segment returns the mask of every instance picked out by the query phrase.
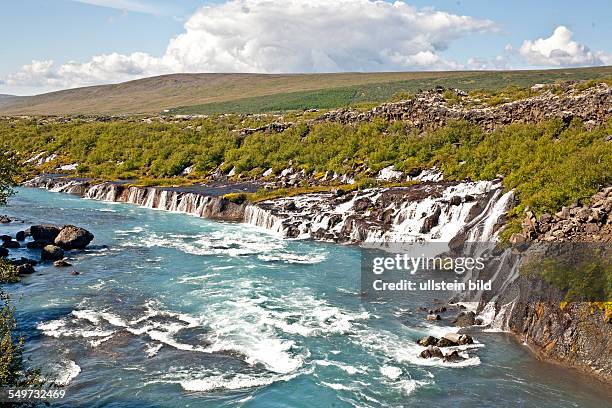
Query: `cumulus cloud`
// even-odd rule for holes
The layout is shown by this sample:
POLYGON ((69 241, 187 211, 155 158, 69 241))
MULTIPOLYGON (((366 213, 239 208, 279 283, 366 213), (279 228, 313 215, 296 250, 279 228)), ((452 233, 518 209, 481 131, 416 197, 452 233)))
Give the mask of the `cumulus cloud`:
POLYGON ((374 0, 231 0, 226 2, 201 8, 185 22, 185 32, 170 40, 165 55, 158 57, 139 52, 128 55, 114 54, 96 56, 87 62, 70 62, 59 66, 50 61, 33 61, 5 79, 8 84, 60 88, 121 81, 172 72, 247 72, 272 73, 462 69, 463 65, 443 58, 440 53, 448 48, 455 39, 475 34, 495 32, 497 28, 494 22, 430 9, 419 9, 400 1, 393 3, 374 0))
POLYGON ((528 63, 538 66, 588 66, 603 65, 612 63, 612 56, 605 54, 601 51, 593 52, 585 45, 572 40, 573 34, 566 26, 558 26, 549 38, 540 38, 533 41, 529 40, 524 41, 518 52, 528 63))

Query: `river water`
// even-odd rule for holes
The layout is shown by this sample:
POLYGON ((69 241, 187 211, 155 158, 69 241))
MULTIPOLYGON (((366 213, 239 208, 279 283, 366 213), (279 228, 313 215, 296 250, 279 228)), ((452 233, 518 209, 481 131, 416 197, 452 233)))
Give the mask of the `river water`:
MULTIPOLYGON (((610 402, 611 391, 592 379, 556 365, 537 361, 524 345, 505 333, 476 333, 476 346, 467 351, 469 358, 459 364, 417 358, 421 348, 414 341, 427 334, 441 335, 455 328, 427 322, 417 308, 434 302, 417 295, 387 302, 369 303, 360 299, 360 255, 359 248, 305 241, 285 240, 249 225, 214 222, 190 216, 140 208, 132 205, 98 202, 43 190, 20 188, 3 212, 26 223, 0 226, 0 233, 11 233, 35 223, 75 224, 89 229, 97 236, 88 251, 68 253, 77 275, 52 266, 37 266, 37 273, 5 288, 13 295, 19 327, 27 342, 26 352, 30 365, 41 368, 45 376, 66 384, 67 399, 53 405, 76 407, 389 407, 436 406, 461 407, 603 407, 610 402)), ((36 256, 24 248, 13 255, 36 256)))

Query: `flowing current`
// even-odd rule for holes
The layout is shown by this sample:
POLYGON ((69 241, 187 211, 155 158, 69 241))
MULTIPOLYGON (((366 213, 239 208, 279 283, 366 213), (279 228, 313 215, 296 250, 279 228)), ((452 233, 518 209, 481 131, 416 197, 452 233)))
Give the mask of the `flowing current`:
MULTIPOLYGON (((607 395, 592 381, 579 379, 577 373, 535 360, 526 348, 505 333, 476 333, 476 344, 460 364, 418 358, 421 348, 414 340, 429 334, 439 336, 454 329, 447 318, 440 323, 428 323, 418 308, 431 306, 436 296, 414 295, 386 302, 368 303, 360 298, 360 250, 355 247, 281 238, 253 225, 213 222, 201 218, 121 204, 94 201, 36 189, 22 188, 3 212, 26 223, 1 226, 2 232, 12 234, 28 225, 47 222, 76 224, 88 228, 97 236, 89 250, 68 254, 79 275, 51 266, 37 266, 38 272, 7 288, 13 296, 30 366, 40 367, 44 376, 65 385, 68 397, 57 406, 76 407, 329 407, 473 406, 604 407, 607 395)), ((33 256, 24 249, 22 255, 33 256)))

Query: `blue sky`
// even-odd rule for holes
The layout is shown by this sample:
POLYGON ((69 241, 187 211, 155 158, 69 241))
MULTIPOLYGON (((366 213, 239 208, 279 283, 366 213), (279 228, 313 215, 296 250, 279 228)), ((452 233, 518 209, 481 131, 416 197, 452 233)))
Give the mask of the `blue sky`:
POLYGON ((0 16, 0 34, 5 40, 0 50, 0 93, 30 94, 78 86, 117 82, 152 75, 176 72, 309 72, 473 69, 516 69, 573 66, 608 65, 612 63, 612 24, 612 2, 601 0, 577 5, 575 1, 406 0, 403 4, 389 2, 382 6, 371 0, 239 0, 217 1, 193 0, 22 0, 4 2, 0 16))

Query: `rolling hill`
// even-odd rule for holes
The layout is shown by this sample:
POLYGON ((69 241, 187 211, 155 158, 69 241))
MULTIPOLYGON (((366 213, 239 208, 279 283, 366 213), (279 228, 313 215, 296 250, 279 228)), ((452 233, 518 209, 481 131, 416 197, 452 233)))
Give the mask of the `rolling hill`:
POLYGON ((612 67, 599 67, 553 70, 507 71, 394 72, 382 73, 292 74, 176 74, 153 77, 116 84, 95 86, 64 90, 39 95, 18 97, 0 96, 0 115, 54 115, 99 114, 108 115, 155 114, 166 110, 179 114, 233 112, 241 113, 314 108, 332 108, 365 102, 377 102, 385 100, 400 92, 411 92, 440 85, 465 89, 500 88, 510 85, 529 86, 536 83, 597 78, 612 75, 612 67))

